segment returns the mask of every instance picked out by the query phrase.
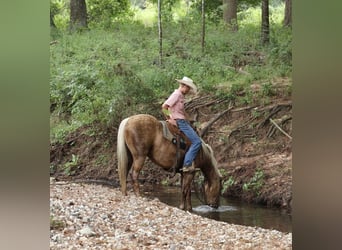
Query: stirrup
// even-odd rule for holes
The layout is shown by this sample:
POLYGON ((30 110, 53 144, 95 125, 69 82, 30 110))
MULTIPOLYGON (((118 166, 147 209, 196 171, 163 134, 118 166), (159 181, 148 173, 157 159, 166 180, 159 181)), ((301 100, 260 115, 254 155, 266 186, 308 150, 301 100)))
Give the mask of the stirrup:
POLYGON ((182 171, 183 173, 188 172, 192 172, 196 171, 196 170, 193 164, 189 166, 183 166, 183 168, 179 170, 182 171))

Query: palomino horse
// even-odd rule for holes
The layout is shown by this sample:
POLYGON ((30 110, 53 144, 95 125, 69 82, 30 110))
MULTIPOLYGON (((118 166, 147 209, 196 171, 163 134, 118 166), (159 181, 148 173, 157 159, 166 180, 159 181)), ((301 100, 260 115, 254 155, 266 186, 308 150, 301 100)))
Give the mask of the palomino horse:
MULTIPOLYGON (((122 193, 127 196, 127 176, 132 167, 132 177, 133 189, 136 195, 140 195, 138 179, 139 173, 143 167, 146 157, 148 157, 156 164, 166 170, 170 170, 175 165, 177 151, 176 146, 170 141, 163 136, 163 124, 151 115, 139 114, 124 119, 120 124, 118 132, 117 143, 118 170, 122 193)), ((204 176, 204 199, 206 204, 215 208, 219 207, 219 198, 221 186, 221 176, 218 170, 216 161, 214 157, 213 152, 210 146, 202 141, 202 146, 194 162, 196 168, 200 169, 204 176)), ((181 173, 181 182, 182 196, 180 209, 191 210, 191 184, 195 174, 194 172, 181 173)), ((184 158, 185 150, 179 150, 180 159, 184 158)))

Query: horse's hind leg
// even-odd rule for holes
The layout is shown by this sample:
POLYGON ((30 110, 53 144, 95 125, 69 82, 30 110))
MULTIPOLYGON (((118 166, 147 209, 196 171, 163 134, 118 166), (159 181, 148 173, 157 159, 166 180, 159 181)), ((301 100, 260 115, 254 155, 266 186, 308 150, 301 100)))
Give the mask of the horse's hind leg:
POLYGON ((138 196, 140 195, 139 183, 138 180, 139 174, 143 166, 145 159, 145 157, 139 157, 135 159, 134 159, 132 167, 132 181, 134 193, 138 196))

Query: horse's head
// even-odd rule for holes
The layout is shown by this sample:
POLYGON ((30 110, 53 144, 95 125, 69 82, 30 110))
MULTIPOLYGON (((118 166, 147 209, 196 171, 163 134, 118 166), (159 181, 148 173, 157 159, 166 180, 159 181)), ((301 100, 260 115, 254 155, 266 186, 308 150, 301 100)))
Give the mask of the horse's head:
POLYGON ((222 177, 218 170, 217 166, 217 162, 214 156, 213 152, 211 148, 207 143, 202 146, 204 153, 207 157, 208 161, 207 160, 205 165, 206 165, 202 170, 204 174, 205 178, 204 185, 204 193, 205 201, 206 205, 208 205, 214 208, 215 208, 219 207, 220 203, 221 181, 222 177))
POLYGON ((205 203, 211 207, 216 208, 218 208, 220 204, 220 198, 221 186, 221 182, 219 178, 218 180, 213 182, 211 181, 206 180, 204 184, 204 191, 205 203))

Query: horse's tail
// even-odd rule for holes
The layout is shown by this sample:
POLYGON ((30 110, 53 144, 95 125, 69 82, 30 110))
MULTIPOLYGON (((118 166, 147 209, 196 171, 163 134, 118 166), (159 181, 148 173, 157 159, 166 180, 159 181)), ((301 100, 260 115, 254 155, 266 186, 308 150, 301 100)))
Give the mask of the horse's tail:
POLYGON ((126 118, 121 122, 118 130, 117 141, 117 151, 118 167, 118 171, 121 188, 122 193, 127 196, 127 184, 128 166, 128 162, 127 147, 125 141, 124 135, 124 131, 128 118, 126 118))

